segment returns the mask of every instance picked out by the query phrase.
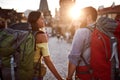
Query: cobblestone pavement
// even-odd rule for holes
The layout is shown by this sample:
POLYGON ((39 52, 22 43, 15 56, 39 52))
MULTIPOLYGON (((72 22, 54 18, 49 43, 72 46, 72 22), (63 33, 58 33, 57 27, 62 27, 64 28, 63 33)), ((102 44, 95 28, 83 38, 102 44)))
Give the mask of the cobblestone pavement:
MULTIPOLYGON (((49 48, 52 60, 56 68, 62 77, 65 78, 67 73, 67 69, 68 59, 68 55, 71 47, 71 43, 67 43, 66 41, 62 40, 57 40, 57 38, 56 37, 52 37, 50 38, 49 39, 49 48)), ((44 80, 56 80, 52 73, 48 70, 50 69, 47 69, 47 72, 45 78, 44 76, 44 80)))

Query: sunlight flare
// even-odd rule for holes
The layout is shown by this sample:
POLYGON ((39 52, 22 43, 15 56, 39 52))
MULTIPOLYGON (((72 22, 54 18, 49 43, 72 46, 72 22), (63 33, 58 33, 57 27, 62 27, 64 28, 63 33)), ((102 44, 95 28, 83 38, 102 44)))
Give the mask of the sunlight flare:
POLYGON ((69 12, 69 16, 74 20, 78 19, 80 15, 80 9, 79 11, 78 7, 75 6, 71 8, 69 12))

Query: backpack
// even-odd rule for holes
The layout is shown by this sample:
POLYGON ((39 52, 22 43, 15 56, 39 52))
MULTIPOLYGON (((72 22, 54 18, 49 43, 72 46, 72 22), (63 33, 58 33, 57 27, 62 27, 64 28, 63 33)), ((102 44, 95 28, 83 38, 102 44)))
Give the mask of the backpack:
MULTIPOLYGON (((8 29, 1 29, 0 32, 0 76, 1 80, 32 80, 33 74, 33 70, 35 69, 33 69, 34 53, 35 41, 33 33, 31 31, 19 30, 14 30, 10 28, 6 28, 8 29)), ((24 26, 23 24, 22 26, 24 26)), ((17 26, 16 27, 17 29, 17 26)))
POLYGON ((95 80, 120 80, 120 63, 119 65, 120 59, 120 22, 118 22, 112 19, 104 17, 100 17, 102 18, 99 18, 96 24, 96 28, 92 31, 91 40, 90 46, 91 46, 90 64, 90 65, 92 69, 92 75, 94 79, 95 80))
MULTIPOLYGON (((119 61, 120 63, 120 20, 116 22, 118 23, 118 24, 118 28, 117 26, 115 33, 114 31, 115 38, 116 36, 117 40, 118 46, 117 44, 118 51, 118 55, 119 61)), ((115 70, 115 77, 114 75, 115 79, 116 80, 120 80, 120 65, 119 63, 119 68, 115 70)))

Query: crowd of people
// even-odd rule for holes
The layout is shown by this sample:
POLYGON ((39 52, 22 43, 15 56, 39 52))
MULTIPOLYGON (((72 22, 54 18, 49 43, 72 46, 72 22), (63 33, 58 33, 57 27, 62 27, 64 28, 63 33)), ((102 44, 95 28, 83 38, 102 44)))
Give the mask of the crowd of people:
MULTIPOLYGON (((105 64, 99 63, 101 64, 95 64, 99 66, 103 65, 101 68, 105 69, 107 70, 105 70, 99 69, 103 71, 99 71, 98 69, 98 73, 96 73, 97 69, 89 63, 91 63, 91 41, 92 31, 90 30, 94 30, 96 28, 97 22, 96 24, 97 18, 98 17, 97 10, 95 8, 90 6, 91 7, 86 7, 82 9, 81 8, 82 14, 81 13, 78 20, 80 23, 80 28, 78 28, 75 32, 72 42, 72 45, 69 56, 68 57, 69 62, 68 65, 68 71, 66 75, 66 78, 63 78, 56 69, 54 65, 50 56, 50 53, 48 43, 48 37, 46 33, 45 33, 43 29, 45 26, 44 22, 44 18, 41 12, 37 11, 33 11, 29 14, 28 19, 28 23, 31 25, 32 29, 33 32, 38 31, 38 32, 35 37, 35 42, 36 47, 35 48, 34 63, 36 63, 38 62, 40 57, 42 57, 41 60, 41 61, 44 60, 44 62, 53 74, 57 80, 74 80, 72 79, 79 80, 119 80, 120 78, 119 79, 115 79, 111 78, 111 74, 110 76, 111 71, 107 71, 110 70, 108 66, 105 66, 107 68, 104 68, 104 65, 105 64), (75 78, 73 78, 73 76, 75 73, 75 78), (106 72, 105 73, 105 74, 102 73, 106 72), (109 73, 106 73, 107 72, 109 73)), ((43 80, 44 80, 44 76, 43 76, 36 80, 43 80)), ((119 67, 120 65, 118 65, 118 69, 120 69, 119 67)), ((110 61, 107 63, 106 64, 110 63, 110 61)), ((119 52, 118 57, 120 54, 119 52)), ((103 56, 101 59, 104 58, 103 56)), ((98 61, 97 58, 96 61, 98 61)), ((108 56, 110 57, 109 54, 108 56)), ((66 35, 68 35, 67 33, 66 35)), ((68 37, 67 39, 69 39, 68 37)), ((99 37, 98 39, 100 39, 99 37)), ((35 80, 37 79, 33 79, 35 80)), ((59 38, 59 35, 58 36, 59 38)), ((97 46, 97 43, 96 44, 97 46)), ((118 61, 119 63, 119 60, 118 61)))

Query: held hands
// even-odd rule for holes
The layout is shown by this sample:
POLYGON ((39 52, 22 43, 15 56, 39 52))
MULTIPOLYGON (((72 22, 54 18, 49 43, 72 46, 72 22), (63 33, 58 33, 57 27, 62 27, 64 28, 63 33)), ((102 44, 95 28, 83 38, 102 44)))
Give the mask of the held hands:
POLYGON ((74 80, 72 78, 68 78, 67 76, 66 80, 74 80))

